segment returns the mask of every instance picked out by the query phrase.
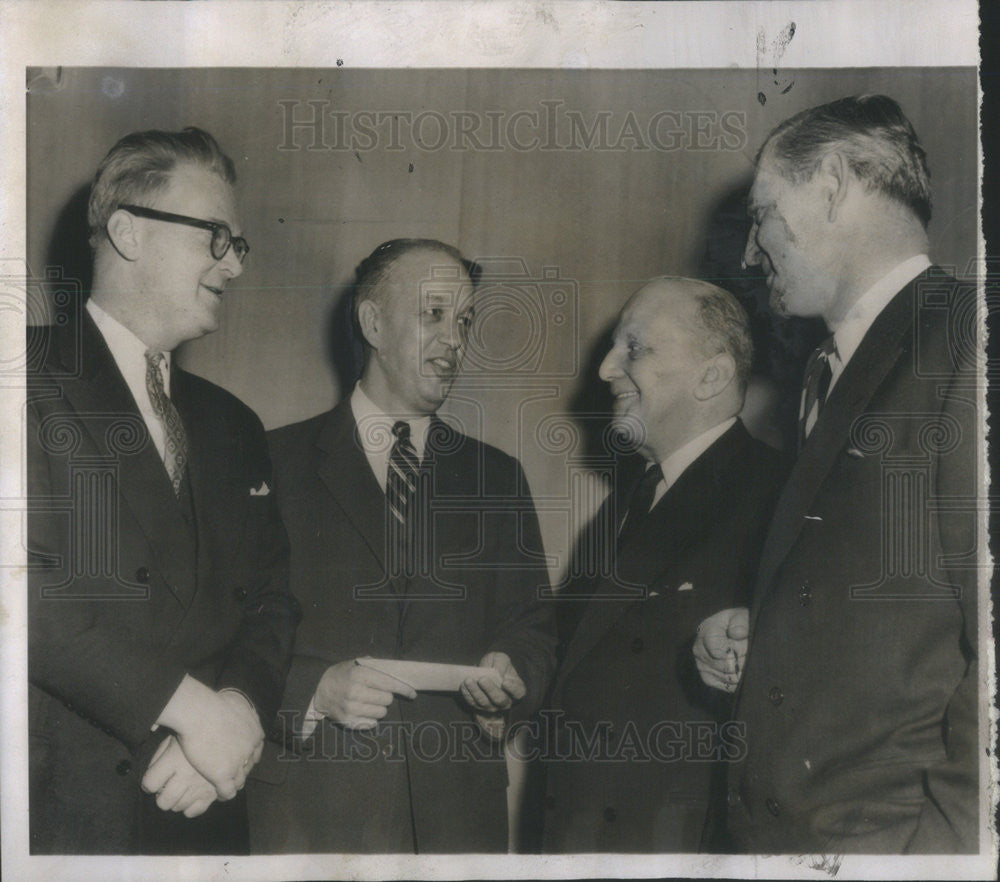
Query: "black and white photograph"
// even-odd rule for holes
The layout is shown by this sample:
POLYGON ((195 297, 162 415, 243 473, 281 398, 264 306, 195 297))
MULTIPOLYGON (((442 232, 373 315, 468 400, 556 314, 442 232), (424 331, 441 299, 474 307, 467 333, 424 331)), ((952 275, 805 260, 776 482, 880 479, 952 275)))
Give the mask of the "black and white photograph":
POLYGON ((13 879, 908 878, 996 878, 997 780, 988 470, 979 11, 975 2, 377 2, 11 2, 0 5, 6 171, 2 213, 2 562, 0 782, 4 874, 13 879))

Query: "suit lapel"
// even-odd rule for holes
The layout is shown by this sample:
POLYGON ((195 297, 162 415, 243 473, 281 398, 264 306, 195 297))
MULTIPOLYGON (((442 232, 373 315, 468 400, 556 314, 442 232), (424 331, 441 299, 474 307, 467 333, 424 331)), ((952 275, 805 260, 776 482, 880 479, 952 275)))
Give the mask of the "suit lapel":
POLYGON ((913 322, 913 282, 893 298, 870 328, 836 384, 786 483, 778 502, 762 555, 754 597, 754 610, 758 608, 777 571, 797 539, 813 501, 840 453, 848 443, 852 425, 865 410, 880 385, 901 356, 913 322))
POLYGON ((322 482, 367 545, 385 573, 386 569, 385 544, 386 540, 384 495, 373 474, 359 437, 348 396, 335 407, 321 431, 316 442, 320 453, 317 469, 322 482))
MULTIPOLYGON (((720 506, 725 504, 725 491, 729 481, 727 470, 739 464, 751 439, 740 421, 731 428, 683 472, 624 546, 617 550, 615 557, 617 574, 629 583, 647 591, 655 590, 671 567, 684 558, 693 541, 720 506)), ((648 594, 610 600, 589 599, 562 666, 561 677, 565 676, 601 639, 634 604, 647 601, 648 594)), ((621 594, 623 587, 613 586, 610 590, 621 594)), ((598 590, 607 585, 607 580, 598 583, 598 590)), ((610 498, 604 505, 614 504, 610 498)), ((667 591, 677 586, 667 586, 667 591)))
POLYGON ((249 487, 242 486, 239 479, 243 474, 237 436, 224 421, 224 414, 209 411, 191 376, 182 370, 173 369, 171 379, 171 397, 184 424, 188 445, 188 479, 194 508, 197 545, 198 584, 204 583, 217 568, 216 562, 222 549, 234 549, 248 513, 249 487))
MULTIPOLYGON (((149 440, 136 452, 114 450, 111 430, 115 416, 121 416, 126 430, 144 424, 134 399, 103 338, 87 313, 81 330, 82 360, 78 367, 76 357, 64 347, 62 353, 64 370, 79 370, 78 378, 63 383, 66 397, 78 416, 78 423, 89 436, 100 454, 116 461, 119 497, 127 505, 154 552, 156 568, 164 577, 172 592, 185 605, 189 599, 181 586, 190 585, 195 568, 195 552, 165 468, 153 443, 149 440)), ((130 581, 132 573, 120 573, 121 578, 130 581)), ((71 333, 62 338, 72 344, 71 333)))

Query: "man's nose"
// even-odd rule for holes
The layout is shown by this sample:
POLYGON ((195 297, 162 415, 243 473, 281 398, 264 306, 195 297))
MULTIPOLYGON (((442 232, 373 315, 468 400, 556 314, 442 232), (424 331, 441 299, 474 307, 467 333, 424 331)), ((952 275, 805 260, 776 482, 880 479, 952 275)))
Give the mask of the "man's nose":
POLYGON ((223 272, 231 279, 239 277, 243 271, 243 266, 236 253, 236 249, 231 245, 223 257, 220 262, 223 272))
POLYGON ((605 382, 610 382, 614 379, 623 375, 618 364, 619 360, 616 353, 616 349, 612 348, 608 352, 599 366, 598 374, 601 380, 605 382))
POLYGON ((453 316, 444 323, 439 334, 439 340, 451 349, 456 349, 464 342, 459 325, 458 318, 453 316))

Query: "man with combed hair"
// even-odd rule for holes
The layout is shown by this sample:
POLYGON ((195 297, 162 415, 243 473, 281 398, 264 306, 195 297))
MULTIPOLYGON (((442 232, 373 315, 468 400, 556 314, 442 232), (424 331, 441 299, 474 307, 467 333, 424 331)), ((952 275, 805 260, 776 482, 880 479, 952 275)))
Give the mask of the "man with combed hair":
POLYGON ((192 128, 179 132, 149 131, 127 135, 110 150, 97 171, 88 206, 94 261, 93 289, 78 322, 38 330, 30 352, 41 353, 27 375, 29 626, 28 630, 30 835, 31 852, 51 854, 247 853, 246 805, 240 791, 277 711, 299 611, 288 591, 288 544, 269 486, 272 480, 263 429, 257 417, 231 394, 178 368, 172 352, 180 344, 216 330, 224 288, 240 274, 248 246, 240 234, 233 164, 208 133, 192 128))
POLYGON ((574 633, 564 633, 565 655, 557 673, 548 719, 558 722, 546 759, 548 783, 543 843, 547 852, 693 852, 705 842, 713 766, 741 749, 740 739, 721 729, 727 707, 699 680, 689 651, 698 625, 707 615, 745 601, 780 474, 778 453, 751 438, 737 416, 742 408, 753 353, 746 314, 732 295, 711 284, 692 279, 662 278, 648 282, 626 302, 599 373, 614 397, 614 422, 636 454, 620 463, 617 484, 594 522, 609 527, 603 541, 610 565, 603 576, 577 579, 560 594, 564 622, 580 617, 574 633))
POLYGON ((753 222, 744 254, 746 263, 761 266, 771 290, 771 306, 782 314, 823 318, 831 333, 807 367, 800 409, 799 455, 769 528, 750 608, 729 610, 705 622, 694 651, 706 683, 733 692, 742 674, 735 717, 745 729, 748 753, 729 768, 729 829, 738 848, 749 852, 898 853, 979 851, 979 748, 977 652, 977 440, 979 436, 974 286, 962 286, 928 261, 926 225, 931 213, 929 177, 917 136, 896 101, 877 95, 847 98, 804 111, 776 128, 760 151, 748 207, 753 222))
POLYGON ((467 264, 455 248, 427 238, 384 242, 358 267, 353 313, 365 347, 363 373, 352 391, 332 410, 271 433, 276 485, 292 548, 292 583, 305 608, 282 706, 289 738, 284 756, 268 750, 249 787, 253 849, 262 852, 505 852, 508 844, 504 732, 508 714, 528 714, 540 703, 555 663, 548 611, 536 602, 536 592, 547 584, 537 516, 518 460, 467 435, 437 415, 456 378, 467 345, 475 298, 467 264), (385 660, 487 667, 491 672, 466 676, 457 691, 444 684, 419 688, 376 668, 385 660))

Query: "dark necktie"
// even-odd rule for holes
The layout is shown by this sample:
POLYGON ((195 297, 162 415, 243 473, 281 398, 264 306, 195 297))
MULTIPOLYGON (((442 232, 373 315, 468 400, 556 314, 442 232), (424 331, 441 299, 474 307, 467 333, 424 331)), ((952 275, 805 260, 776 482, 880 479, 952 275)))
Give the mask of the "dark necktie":
POLYGON ((146 377, 146 386, 153 411, 163 426, 165 434, 164 462, 176 496, 181 499, 186 471, 188 456, 187 438, 183 424, 176 408, 165 392, 161 368, 164 357, 160 352, 147 351, 145 355, 147 364, 146 377))
POLYGON ((832 379, 832 370, 831 359, 836 353, 834 338, 830 336, 813 352, 807 364, 800 407, 799 424, 799 449, 801 450, 820 415, 825 403, 832 379))
POLYGON ((410 439, 410 425, 405 421, 400 420, 393 425, 392 432, 396 439, 390 452, 386 484, 386 499, 392 516, 388 520, 389 531, 388 538, 390 557, 390 573, 412 575, 415 571, 416 529, 415 497, 419 478, 419 461, 414 447, 410 439))
POLYGON ((657 487, 663 479, 663 473, 660 464, 654 464, 647 468, 645 473, 637 484, 631 495, 628 505, 626 515, 619 532, 619 544, 624 544, 626 540, 634 535, 639 526, 648 514, 654 498, 657 487))

